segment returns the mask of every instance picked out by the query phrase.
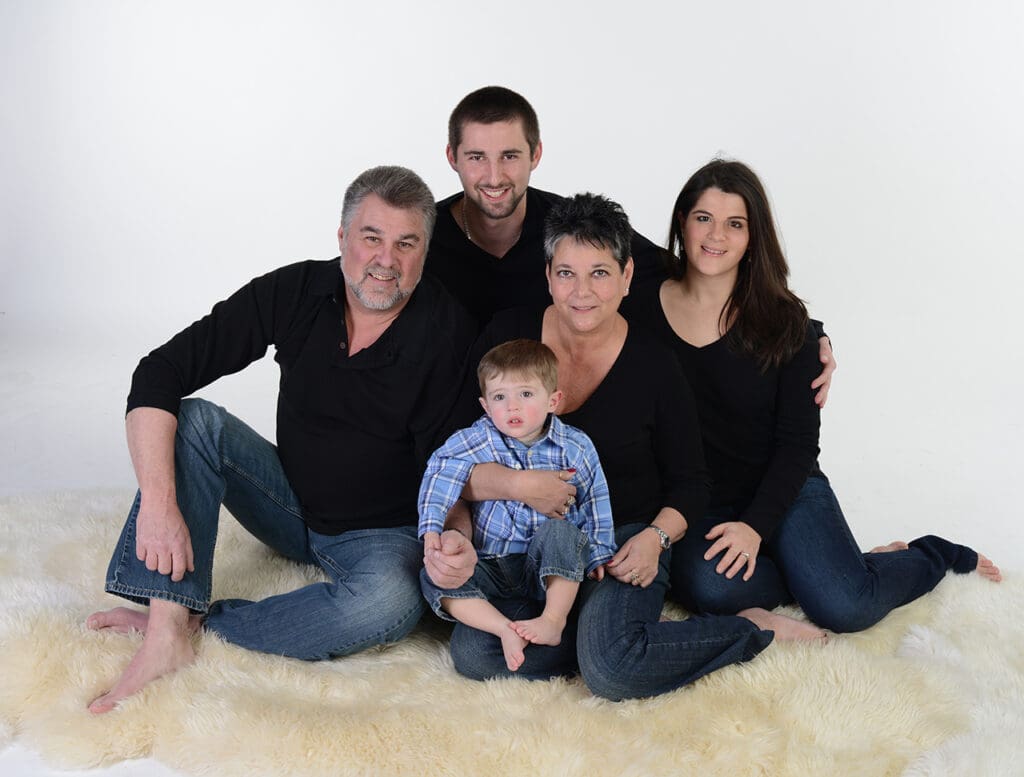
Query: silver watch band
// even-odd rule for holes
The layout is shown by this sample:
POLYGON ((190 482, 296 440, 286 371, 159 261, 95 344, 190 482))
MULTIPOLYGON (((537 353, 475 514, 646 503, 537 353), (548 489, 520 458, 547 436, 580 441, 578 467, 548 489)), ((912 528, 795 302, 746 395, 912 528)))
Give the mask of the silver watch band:
POLYGON ((659 538, 659 542, 662 550, 667 550, 671 545, 671 540, 668 534, 658 526, 650 524, 645 528, 650 529, 656 532, 659 538))

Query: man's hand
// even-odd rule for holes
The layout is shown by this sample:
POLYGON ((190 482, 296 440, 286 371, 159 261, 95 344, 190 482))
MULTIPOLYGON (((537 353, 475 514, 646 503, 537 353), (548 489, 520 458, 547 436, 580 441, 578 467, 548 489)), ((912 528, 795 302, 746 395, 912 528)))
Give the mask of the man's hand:
POLYGON ((171 580, 177 582, 183 579, 185 573, 194 571, 193 550, 187 525, 176 503, 171 500, 155 507, 148 505, 143 498, 137 518, 136 554, 138 559, 144 562, 149 571, 157 571, 161 574, 170 576, 171 580))
POLYGON ((466 583, 472 575, 477 561, 477 554, 471 542, 457 530, 446 530, 440 534, 429 532, 424 535, 424 565, 428 575, 435 585, 443 589, 455 589, 466 583))
POLYGON ((812 390, 818 390, 815 396, 815 401, 819 408, 824 408, 830 391, 832 375, 837 368, 837 364, 831 346, 830 339, 825 335, 819 339, 819 359, 823 366, 822 372, 811 384, 812 390))
POLYGON ((550 518, 564 518, 575 499, 576 487, 569 481, 575 473, 574 469, 560 471, 554 470, 528 470, 517 472, 519 496, 518 500, 550 518))
POLYGON ((178 506, 175 493, 174 442, 177 425, 177 416, 165 410, 149 407, 137 407, 126 415, 126 430, 129 450, 140 488, 141 500, 139 512, 136 518, 136 556, 149 570, 170 576, 172 581, 179 582, 187 572, 194 571, 193 551, 188 528, 178 506))

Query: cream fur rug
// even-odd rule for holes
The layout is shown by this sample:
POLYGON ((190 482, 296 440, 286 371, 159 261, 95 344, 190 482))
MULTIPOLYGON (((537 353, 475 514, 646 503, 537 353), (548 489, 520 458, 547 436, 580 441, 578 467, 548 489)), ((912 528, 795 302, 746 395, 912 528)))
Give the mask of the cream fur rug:
MULTIPOLYGON (((652 700, 612 703, 593 698, 578 680, 539 683, 511 680, 477 683, 457 677, 448 658, 444 629, 431 620, 399 645, 329 662, 309 663, 251 653, 207 635, 199 639, 196 664, 156 683, 109 715, 93 718, 84 706, 116 677, 137 647, 140 638, 88 632, 81 624, 90 612, 119 602, 101 592, 105 567, 131 498, 126 492, 86 492, 0 501, 0 652, 0 747, 16 738, 58 767, 83 768, 149 755, 185 773, 208 775, 688 775, 1022 775, 1020 725, 1024 715, 1024 590, 1015 574, 998 586, 974 576, 948 577, 931 596, 898 611, 865 634, 833 637, 827 646, 772 645, 753 662, 725 669, 685 689, 652 700)), ((315 577, 309 570, 273 557, 225 515, 215 580, 218 596, 258 597, 296 587, 315 577)))

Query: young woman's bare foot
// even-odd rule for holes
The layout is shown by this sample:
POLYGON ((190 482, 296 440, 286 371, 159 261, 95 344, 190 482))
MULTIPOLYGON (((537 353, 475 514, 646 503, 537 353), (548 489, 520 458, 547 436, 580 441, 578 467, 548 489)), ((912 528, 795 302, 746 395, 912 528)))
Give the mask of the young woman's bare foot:
POLYGON ((869 551, 871 553, 880 553, 900 551, 909 549, 909 545, 905 542, 901 541, 893 541, 887 545, 877 546, 869 551))
POLYGON ((559 645, 565 625, 565 619, 557 619, 543 614, 536 618, 520 621, 514 621, 512 625, 516 633, 522 638, 531 643, 555 646, 559 645))
POLYGON ((976 571, 984 577, 995 582, 1000 582, 1002 578, 1000 570, 991 560, 979 553, 976 571))
POLYGON ((525 639, 519 636, 513 628, 513 624, 510 621, 507 629, 503 629, 499 635, 508 669, 513 672, 517 671, 521 666, 525 660, 524 649, 528 646, 529 642, 525 639))
POLYGON ((109 629, 118 633, 129 633, 134 631, 145 633, 148 622, 148 613, 126 607, 116 607, 109 610, 95 612, 86 619, 86 626, 91 630, 102 630, 109 629))
POLYGON ((751 608, 739 612, 738 615, 751 621, 761 629, 774 631, 776 639, 783 641, 827 641, 828 636, 825 631, 812 624, 774 613, 761 608, 751 608))

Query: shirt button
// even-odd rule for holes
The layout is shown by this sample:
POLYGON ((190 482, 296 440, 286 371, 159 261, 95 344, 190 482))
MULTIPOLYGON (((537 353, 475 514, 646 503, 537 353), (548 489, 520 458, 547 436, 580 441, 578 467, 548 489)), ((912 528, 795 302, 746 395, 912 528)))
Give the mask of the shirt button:
POLYGON ((344 340, 339 343, 339 349, 344 351, 347 347, 347 344, 344 340))

